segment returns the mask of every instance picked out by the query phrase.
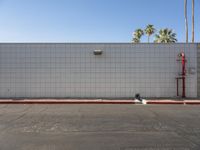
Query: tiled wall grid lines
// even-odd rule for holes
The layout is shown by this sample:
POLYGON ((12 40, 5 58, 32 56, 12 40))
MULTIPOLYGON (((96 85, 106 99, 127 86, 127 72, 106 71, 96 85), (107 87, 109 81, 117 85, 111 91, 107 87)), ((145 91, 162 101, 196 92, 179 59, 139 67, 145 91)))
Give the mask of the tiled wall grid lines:
MULTIPOLYGON (((180 64, 176 61, 178 52, 185 52, 187 57, 187 70, 191 67, 197 69, 197 44, 111 44, 51 44, 45 43, 43 44, 0 44, 0 97, 11 98, 25 97, 26 98, 100 98, 133 98, 135 93, 141 93, 142 96, 147 97, 176 97, 176 82, 175 78, 181 70, 180 64), (93 51, 97 49, 103 50, 103 54, 100 56, 94 56, 93 51)), ((186 86, 187 96, 190 97, 197 97, 197 74, 187 74, 186 86)))
POLYGON ((197 82, 197 94, 199 98, 200 96, 200 44, 198 44, 197 55, 197 79, 198 77, 197 82))

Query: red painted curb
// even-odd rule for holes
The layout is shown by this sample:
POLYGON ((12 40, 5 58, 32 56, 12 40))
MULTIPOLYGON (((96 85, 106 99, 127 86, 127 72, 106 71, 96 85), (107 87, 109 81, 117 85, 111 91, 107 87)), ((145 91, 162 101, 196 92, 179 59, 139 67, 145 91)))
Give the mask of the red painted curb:
POLYGON ((200 105, 200 103, 184 103, 187 105, 200 105))
POLYGON ((154 105, 158 104, 163 105, 161 104, 166 105, 200 105, 200 101, 198 100, 191 100, 177 101, 173 100, 175 101, 169 100, 158 100, 160 101, 157 100, 153 101, 155 100, 153 100, 147 101, 147 104, 156 104, 154 105))
POLYGON ((135 102, 133 101, 128 101, 124 100, 123 102, 123 100, 119 101, 118 99, 118 101, 114 100, 86 100, 88 101, 84 100, 41 100, 43 101, 39 100, 3 100, 1 101, 0 99, 0 104, 135 104, 135 102))
POLYGON ((185 101, 185 104, 190 105, 200 105, 200 101, 185 101))
POLYGON ((163 105, 161 104, 166 105, 179 105, 184 104, 184 100, 183 102, 175 101, 170 101, 172 102, 168 101, 169 102, 165 101, 161 102, 163 101, 152 101, 148 102, 147 100, 147 104, 156 104, 163 105))
MULTIPOLYGON (((139 104, 132 100, 54 100, 45 99, 41 100, 0 100, 0 104, 139 104)), ((186 100, 182 101, 168 100, 148 100, 147 99, 146 104, 159 105, 182 105, 186 104, 187 105, 200 105, 200 100, 186 100)))

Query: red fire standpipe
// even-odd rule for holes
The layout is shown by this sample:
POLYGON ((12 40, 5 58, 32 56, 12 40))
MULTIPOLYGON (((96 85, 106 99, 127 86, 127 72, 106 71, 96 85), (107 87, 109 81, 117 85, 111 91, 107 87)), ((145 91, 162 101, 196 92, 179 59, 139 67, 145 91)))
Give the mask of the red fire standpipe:
POLYGON ((185 83, 186 69, 186 63, 185 54, 183 53, 181 53, 182 61, 182 74, 183 86, 182 97, 185 98, 186 97, 185 90, 185 83))
POLYGON ((178 84, 178 80, 181 79, 182 79, 182 98, 185 98, 186 96, 186 91, 185 93, 186 87, 185 81, 186 77, 186 60, 185 53, 181 53, 177 56, 179 57, 179 61, 181 61, 182 67, 182 71, 181 76, 177 77, 177 96, 179 96, 178 92, 179 94, 178 89, 179 89, 178 86, 179 88, 178 84))

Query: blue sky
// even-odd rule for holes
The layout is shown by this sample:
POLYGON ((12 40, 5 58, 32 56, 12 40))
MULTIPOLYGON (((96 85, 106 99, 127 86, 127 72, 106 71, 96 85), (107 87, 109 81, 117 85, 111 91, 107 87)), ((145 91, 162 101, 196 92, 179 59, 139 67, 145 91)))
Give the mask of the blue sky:
MULTIPOLYGON (((143 28, 148 24, 154 24, 157 29, 168 27, 173 29, 177 33, 178 41, 183 42, 185 41, 184 26, 184 0, 110 0, 0 0, 0 42, 130 42, 132 37, 132 32, 137 28, 143 28)), ((196 42, 200 42, 200 1, 196 0, 196 42)), ((191 21, 191 5, 188 4, 189 21, 191 21)), ((145 42, 148 40, 144 37, 141 41, 145 42)), ((188 0, 189 4, 192 0, 188 0)), ((191 30, 191 23, 189 27, 191 30)))

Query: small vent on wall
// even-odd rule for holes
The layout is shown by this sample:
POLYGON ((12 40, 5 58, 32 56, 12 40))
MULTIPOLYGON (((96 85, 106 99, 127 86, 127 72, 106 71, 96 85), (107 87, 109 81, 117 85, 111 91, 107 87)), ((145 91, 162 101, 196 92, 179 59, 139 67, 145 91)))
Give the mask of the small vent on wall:
POLYGON ((94 50, 94 55, 102 55, 103 51, 101 50, 94 50))

